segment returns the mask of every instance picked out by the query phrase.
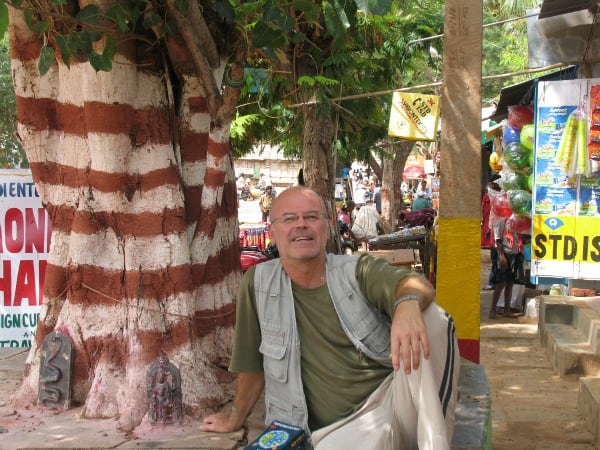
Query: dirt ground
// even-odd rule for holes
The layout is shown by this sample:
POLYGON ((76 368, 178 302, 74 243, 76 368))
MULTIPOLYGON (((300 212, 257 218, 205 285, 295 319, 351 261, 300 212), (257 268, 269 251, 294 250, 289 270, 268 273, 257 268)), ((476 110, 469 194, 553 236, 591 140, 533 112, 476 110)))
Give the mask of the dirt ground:
MULTIPOLYGON (((492 448, 496 450, 535 449, 596 450, 595 439, 577 408, 578 378, 561 379, 553 372, 550 361, 541 345, 537 330, 537 320, 523 317, 489 320, 488 315, 492 296, 491 291, 481 291, 481 339, 480 362, 484 365, 492 395, 492 448)), ((481 286, 486 286, 491 264, 488 251, 483 250, 482 255, 481 286)), ((526 291, 525 296, 535 296, 535 292, 526 291)))

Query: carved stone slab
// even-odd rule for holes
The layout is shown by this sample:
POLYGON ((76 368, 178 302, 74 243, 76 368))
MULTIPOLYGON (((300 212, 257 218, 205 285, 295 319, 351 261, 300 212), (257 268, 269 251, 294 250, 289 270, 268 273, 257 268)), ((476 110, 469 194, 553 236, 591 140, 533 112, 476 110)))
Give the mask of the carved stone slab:
POLYGON ((148 415, 152 425, 157 424, 165 425, 166 424, 181 423, 183 419, 182 404, 181 378, 179 369, 173 364, 169 360, 166 355, 160 355, 155 362, 151 364, 147 372, 146 380, 148 415))
POLYGON ((55 409, 69 409, 71 401, 71 393, 70 386, 73 358, 72 345, 68 336, 58 331, 54 331, 46 336, 43 342, 41 354, 39 383, 38 404, 55 409))

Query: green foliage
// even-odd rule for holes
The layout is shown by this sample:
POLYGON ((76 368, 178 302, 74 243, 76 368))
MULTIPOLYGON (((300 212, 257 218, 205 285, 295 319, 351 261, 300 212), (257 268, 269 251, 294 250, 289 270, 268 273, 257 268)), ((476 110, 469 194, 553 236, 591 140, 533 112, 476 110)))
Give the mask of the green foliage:
MULTIPOLYGON (((482 75, 487 76, 516 72, 526 69, 528 65, 528 56, 527 33, 525 19, 500 25, 485 27, 483 31, 482 66, 482 75)), ((510 85, 526 80, 527 76, 521 75, 512 77, 489 80, 485 80, 482 85, 482 102, 485 106, 498 96, 502 87, 510 85)), ((484 11, 484 23, 490 23, 502 20, 500 16, 484 11)))
POLYGON ((7 30, 8 26, 8 9, 5 3, 1 2, 0 3, 0 39, 3 37, 7 30))
MULTIPOLYGON (((155 45, 162 39, 173 35, 175 27, 167 13, 167 6, 165 0, 134 0, 126 2, 118 2, 105 11, 96 4, 89 4, 78 10, 67 13, 66 0, 52 0, 48 2, 36 2, 26 3, 21 0, 3 0, 14 7, 22 9, 27 25, 31 30, 43 35, 45 44, 41 51, 41 56, 38 66, 41 76, 48 72, 58 54, 63 62, 68 66, 72 60, 87 60, 96 71, 110 71, 119 40, 134 39, 142 40, 150 45, 155 45)), ((235 15, 234 7, 226 0, 215 0, 202 7, 218 25, 233 23, 235 15)), ((175 0, 175 7, 180 13, 185 15, 191 5, 189 0, 175 0)), ((0 7, 0 30, 6 13, 0 7)), ((2 1, 1 6, 7 6, 2 1)))
POLYGON ((28 167, 28 163, 22 148, 15 136, 16 128, 16 98, 12 81, 12 74, 10 64, 10 55, 7 35, 0 42, 0 168, 23 168, 28 167))
MULTIPOLYGON (((256 77, 246 74, 246 88, 242 90, 238 125, 251 128, 251 132, 237 134, 231 143, 237 153, 242 153, 253 145, 249 140, 268 141, 285 149, 284 154, 297 154, 301 146, 299 141, 303 131, 303 103, 308 101, 318 109, 318 113, 332 119, 336 127, 336 140, 332 146, 339 161, 366 160, 368 152, 386 138, 392 95, 368 96, 369 93, 433 81, 430 72, 435 72, 429 61, 429 44, 408 44, 413 40, 441 33, 443 29, 443 1, 425 0, 422 8, 408 2, 403 10, 394 9, 383 15, 365 14, 364 10, 375 11, 372 3, 341 4, 334 1, 322 3, 321 17, 315 15, 320 3, 306 0, 297 0, 294 5, 303 5, 302 14, 297 14, 297 24, 293 34, 282 33, 287 44, 275 54, 280 58, 275 61, 269 59, 270 53, 263 48, 265 58, 258 58, 252 62, 270 75, 261 79, 260 88, 256 87, 256 77), (353 95, 365 96, 351 100, 337 101, 331 99, 353 95), (252 117, 252 124, 247 124, 248 117, 252 117), (308 18, 305 11, 311 11, 308 18)), ((277 17, 270 12, 269 17, 277 17)), ((267 17, 264 13, 261 20, 267 17)))

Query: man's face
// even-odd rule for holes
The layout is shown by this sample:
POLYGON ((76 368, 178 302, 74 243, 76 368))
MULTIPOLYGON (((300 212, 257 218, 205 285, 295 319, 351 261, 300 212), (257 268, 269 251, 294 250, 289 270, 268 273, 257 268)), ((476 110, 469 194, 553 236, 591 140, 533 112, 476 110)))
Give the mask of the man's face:
POLYGON ((281 260, 310 260, 325 254, 328 234, 328 225, 320 197, 312 191, 303 189, 302 190, 293 189, 283 192, 277 197, 271 215, 271 236, 277 246, 281 260))

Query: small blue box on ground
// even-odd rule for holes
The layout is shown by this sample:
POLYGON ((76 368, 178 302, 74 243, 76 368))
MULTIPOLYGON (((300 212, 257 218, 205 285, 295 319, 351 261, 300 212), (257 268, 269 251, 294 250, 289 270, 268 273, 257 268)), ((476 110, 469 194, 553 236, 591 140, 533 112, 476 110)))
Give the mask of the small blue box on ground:
POLYGON ((302 449, 306 440, 306 435, 304 430, 298 427, 285 424, 274 420, 255 440, 245 447, 245 450, 267 449, 272 450, 281 450, 302 449))

